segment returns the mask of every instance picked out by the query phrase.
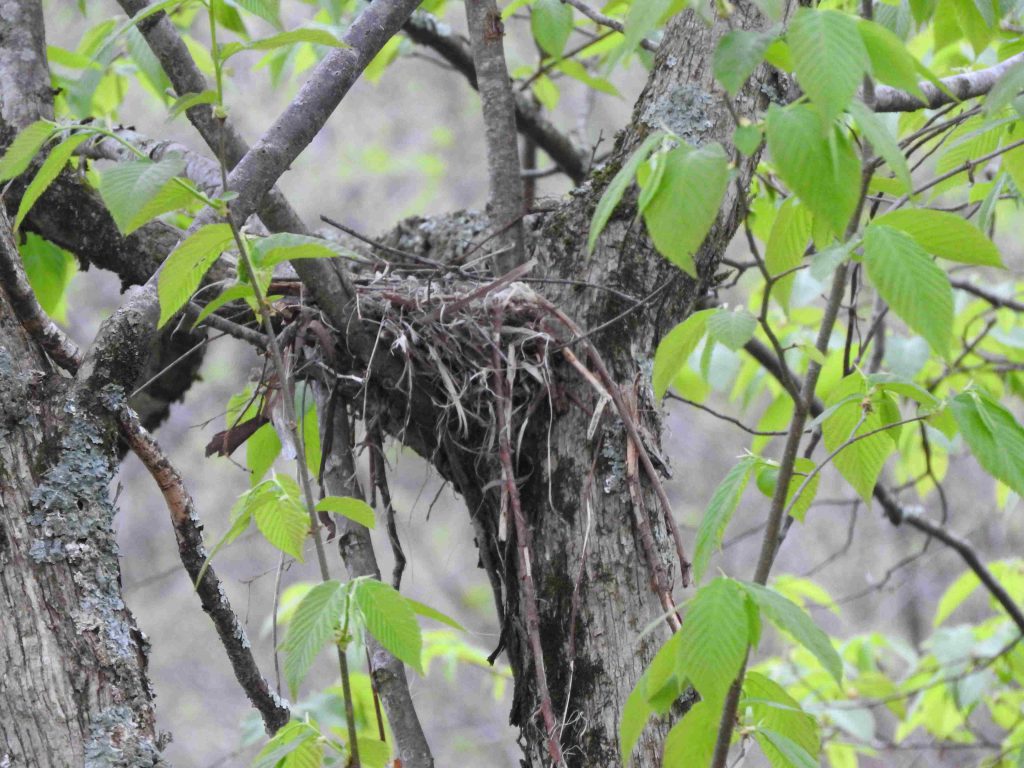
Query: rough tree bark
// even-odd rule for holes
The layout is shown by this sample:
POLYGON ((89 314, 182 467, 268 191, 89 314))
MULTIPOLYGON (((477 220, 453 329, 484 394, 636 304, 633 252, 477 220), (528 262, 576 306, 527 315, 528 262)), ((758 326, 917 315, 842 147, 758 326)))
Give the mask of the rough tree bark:
MULTIPOLYGON (((112 471, 114 389, 94 392, 63 384, 17 326, 0 291, 0 386, 24 396, 0 412, 5 437, 0 455, 0 597, 6 619, 0 627, 4 666, 0 673, 0 733, 1 749, 21 751, 31 765, 79 764, 78 755, 118 748, 127 765, 158 765, 158 743, 144 670, 144 645, 120 599, 106 488, 112 471), (39 372, 39 385, 28 391, 15 366, 39 372), (54 649, 58 663, 30 675, 54 649), (10 723, 22 723, 23 733, 9 734, 10 723)), ((513 464, 531 536, 532 576, 537 587, 541 642, 561 748, 568 766, 618 765, 617 724, 623 703, 662 638, 656 631, 638 642, 639 631, 663 614, 626 478, 627 437, 621 421, 610 406, 592 440, 587 439, 595 392, 573 367, 556 362, 553 396, 531 420, 513 464)), ((736 228, 753 161, 742 159, 718 221, 697 259, 701 280, 690 280, 655 252, 636 218, 635 199, 626 198, 589 257, 584 240, 595 205, 614 172, 649 131, 664 126, 693 143, 720 141, 728 147, 734 122, 709 70, 716 41, 728 29, 724 20, 708 26, 689 12, 676 17, 666 30, 650 78, 610 161, 557 210, 528 220, 527 246, 543 277, 567 281, 533 286, 585 330, 615 324, 589 337, 639 418, 648 450, 656 455, 661 423, 649 386, 650 354, 662 332, 681 320, 711 287, 719 258, 736 228)), ((382 427, 422 454, 463 494, 504 623, 503 641, 517 679, 511 720, 522 729, 526 766, 549 766, 548 737, 541 722, 519 570, 502 532, 500 492, 494 486, 502 471, 496 456, 480 457, 437 434, 438 415, 423 392, 407 414, 401 364, 375 348, 373 324, 348 317, 353 310, 344 277, 327 280, 333 267, 326 267, 311 289, 327 313, 350 337, 339 340, 340 365, 359 375, 372 368, 373 397, 382 427)), ((103 259, 129 282, 145 282, 175 237, 155 225, 139 232, 132 244, 98 227, 77 227, 87 215, 110 227, 91 197, 63 180, 43 199, 28 225, 94 263, 103 259), (157 261, 126 258, 96 245, 101 237, 157 261), (74 216, 53 215, 72 200, 74 216)), ((639 508, 653 531, 654 557, 679 580, 679 562, 657 496, 643 477, 639 508)), ((774 82, 764 67, 731 106, 741 118, 764 108, 774 82)), ((647 730, 636 751, 634 766, 659 766, 665 727, 647 730)), ((348 534, 340 541, 352 568, 372 573, 377 565, 348 534)), ((144 360, 127 345, 131 359, 111 382, 129 390, 144 360)), ((755 10, 740 4, 731 26, 752 29, 765 25, 755 10)), ((436 243, 412 245, 439 261, 455 261, 457 256, 436 243)), ((551 327, 585 360, 569 329, 552 319, 551 327)), ((0 49, 9 44, 13 30, 0 20, 0 49)), ((348 480, 342 464, 329 482, 343 488, 348 480)), ((7 128, 26 124, 0 111, 7 128)), ((381 674, 401 674, 381 659, 381 674)), ((299 276, 315 275, 304 261, 299 276)))

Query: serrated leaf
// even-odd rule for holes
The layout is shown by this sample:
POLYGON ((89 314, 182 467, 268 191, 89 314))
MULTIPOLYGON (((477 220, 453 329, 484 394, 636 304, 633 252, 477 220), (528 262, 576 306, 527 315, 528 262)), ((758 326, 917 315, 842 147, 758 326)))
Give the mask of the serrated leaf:
POLYGON ((217 95, 216 91, 210 90, 206 90, 196 93, 187 93, 175 100, 170 106, 168 110, 170 118, 173 118, 193 107, 205 104, 213 104, 217 102, 217 95))
POLYGON ((246 442, 246 467, 251 471, 250 482, 254 485, 258 484, 270 469, 281 452, 282 444, 273 423, 268 423, 261 426, 246 442))
POLYGON ((312 258, 329 258, 342 255, 343 251, 339 246, 321 238, 291 233, 277 233, 266 237, 254 238, 251 242, 251 248, 254 265, 258 268, 269 268, 285 261, 312 258))
POLYGON ((652 384, 656 397, 660 399, 664 396, 669 386, 675 379, 686 364, 687 360, 705 334, 707 318, 718 310, 712 309, 695 312, 669 332, 658 345, 655 355, 652 378, 652 384))
POLYGON ((696 149, 683 144, 666 154, 664 175, 657 189, 643 213, 643 217, 655 246, 662 255, 692 276, 697 277, 693 256, 702 244, 716 218, 728 181, 728 159, 720 144, 712 143, 696 149))
POLYGON ((52 149, 35 176, 26 188, 18 208, 13 227, 17 231, 24 218, 50 185, 64 169, 77 147, 90 137, 86 134, 76 134, 69 137, 52 149))
POLYGON ((168 199, 157 199, 161 192, 166 188, 177 186, 172 180, 185 170, 185 162, 179 155, 172 155, 156 163, 146 160, 120 163, 100 173, 99 191, 121 233, 128 234, 161 213, 181 207, 191 198, 187 191, 177 188, 168 199))
MULTIPOLYGON (((811 236, 812 218, 808 209, 795 197, 790 197, 782 204, 775 217, 765 250, 765 266, 769 273, 774 277, 794 268, 800 264, 803 259, 811 236)), ((795 275, 791 274, 777 280, 772 287, 772 298, 776 299, 783 308, 788 308, 790 295, 795 275)))
POLYGON ((67 322, 67 306, 66 293, 72 279, 78 270, 78 262, 72 254, 53 243, 33 233, 25 233, 24 241, 18 244, 18 250, 23 262, 26 275, 33 292, 44 311, 60 323, 67 322))
POLYGON ((953 321, 953 301, 952 288, 945 272, 935 264, 924 249, 909 235, 889 226, 873 223, 866 229, 864 239, 864 261, 869 279, 892 309, 910 328, 925 338, 936 353, 944 357, 948 355, 953 321))
POLYGON ((340 628, 347 592, 346 586, 335 580, 329 580, 315 586, 304 596, 289 622, 287 633, 282 645, 285 678, 294 697, 319 652, 340 628))
POLYGON ((772 589, 750 582, 740 582, 748 595, 758 606, 762 615, 814 655, 821 665, 838 683, 842 683, 842 662, 827 636, 803 609, 772 589))
POLYGON ((861 83, 869 62, 868 54, 854 18, 840 11, 802 8, 797 10, 788 30, 787 38, 798 80, 804 90, 818 107, 822 126, 829 127, 833 119, 849 105, 861 83))
POLYGON ((832 134, 823 137, 819 117, 810 106, 794 105, 784 109, 773 104, 769 109, 767 120, 767 145, 777 172, 791 189, 815 215, 826 221, 836 235, 842 236, 856 207, 860 192, 861 164, 846 135, 830 128, 832 134))
POLYGON ((238 6, 266 21, 275 27, 281 28, 280 11, 280 4, 279 0, 232 0, 233 3, 238 6))
POLYGON ((221 47, 220 55, 222 60, 226 60, 238 53, 247 50, 271 50, 293 45, 299 43, 307 43, 337 48, 348 48, 347 44, 325 29, 313 28, 299 28, 246 43, 229 43, 221 47))
POLYGON ((219 309, 226 304, 241 299, 255 299, 255 294, 253 288, 250 284, 240 283, 228 287, 212 300, 204 306, 193 325, 193 329, 197 326, 208 316, 219 309))
POLYGON ((350 497, 328 496, 319 501, 316 506, 317 510, 339 514, 370 529, 375 528, 375 518, 373 509, 365 502, 359 499, 350 497))
POLYGON ((628 768, 632 757, 632 752, 648 721, 655 712, 654 708, 648 703, 646 692, 647 672, 645 671, 630 693, 623 707, 619 722, 619 741, 622 764, 628 768))
POLYGON ((672 727, 665 739, 663 757, 663 766, 710 766, 714 751, 721 713, 707 702, 702 701, 695 704, 685 716, 672 727))
POLYGON ((974 571, 968 569, 958 577, 946 590, 941 597, 937 605, 933 622, 933 627, 939 627, 981 584, 980 579, 974 571))
POLYGON ((230 517, 230 526, 223 536, 215 543, 203 563, 195 580, 194 587, 197 588, 214 556, 223 548, 235 540, 248 529, 252 519, 251 513, 248 507, 251 490, 242 494, 233 506, 230 517))
MULTIPOLYGON (((803 489, 795 503, 793 501, 797 493, 816 466, 813 460, 801 457, 797 457, 794 462, 794 467, 785 502, 785 507, 793 518, 802 522, 815 497, 820 479, 820 473, 816 474, 803 489)), ((777 485, 779 470, 778 464, 774 462, 765 462, 758 469, 756 475, 756 485, 766 497, 773 498, 777 485)))
POLYGON ((406 597, 405 599, 416 614, 432 619, 460 631, 466 631, 464 626, 454 619, 446 614, 419 601, 406 597))
POLYGON ((204 226, 182 241, 164 262, 158 277, 158 292, 161 310, 159 322, 160 328, 185 305, 199 286, 204 275, 224 250, 234 242, 233 234, 229 225, 221 223, 204 226))
MULTIPOLYGON (((776 682, 757 672, 748 672, 744 680, 741 710, 748 708, 759 731, 767 730, 784 734, 809 755, 816 756, 821 748, 817 722, 814 717, 804 712, 797 701, 792 697, 776 682)), ((779 762, 785 757, 773 744, 760 743, 774 768, 780 768, 788 763, 779 762)))
POLYGON ((976 389, 956 395, 950 403, 950 408, 963 436, 979 464, 989 473, 1007 485, 1019 495, 1024 495, 1024 429, 1009 411, 985 392, 976 389))
POLYGON ((747 311, 740 309, 735 311, 724 309, 719 309, 707 318, 707 332, 710 338, 722 344, 733 351, 739 351, 753 336, 757 326, 757 319, 747 311))
POLYGON ((739 673, 747 654, 750 626, 748 618, 744 591, 738 582, 724 578, 718 578, 700 589, 688 606, 682 628, 676 635, 681 636, 679 666, 711 709, 720 707, 730 686, 739 673))
POLYGON ((354 589, 354 599, 363 618, 367 630, 391 654, 422 674, 421 654, 422 650, 421 632, 412 608, 406 600, 390 586, 374 579, 358 580, 354 589))
POLYGON ((252 764, 252 768, 290 768, 289 758, 296 754, 312 748, 320 752, 320 747, 315 743, 319 736, 318 731, 306 722, 296 720, 285 724, 256 756, 252 764))
POLYGON ((866 19, 858 19, 857 24, 870 60, 872 76, 881 82, 912 94, 920 99, 924 99, 919 83, 922 66, 909 52, 905 43, 895 34, 880 24, 866 19))
POLYGON ((271 545, 300 561, 303 560, 303 546, 309 531, 310 521, 308 513, 300 499, 299 490, 293 480, 285 476, 277 476, 260 484, 272 487, 274 492, 254 496, 252 507, 252 514, 258 528, 271 545))
POLYGON ((663 715, 671 709, 673 703, 685 689, 687 678, 680 664, 683 636, 677 631, 658 650, 644 674, 647 681, 644 690, 644 694, 648 702, 658 714, 663 715))
POLYGON ((763 59, 768 46, 774 41, 775 35, 770 32, 758 32, 738 29, 728 32, 719 42, 714 53, 713 64, 714 76, 731 96, 735 96, 746 81, 763 59))
POLYGON ((6 151, 0 159, 0 181, 6 181, 19 175, 27 169, 42 147, 58 128, 47 121, 39 120, 27 126, 17 134, 6 151))
MULTIPOLYGON (((832 452, 851 439, 884 427, 885 423, 875 407, 868 407, 866 413, 863 401, 867 395, 867 385, 860 373, 856 372, 841 380, 831 391, 826 399, 826 417, 820 422, 826 448, 832 452)), ((833 458, 833 465, 867 503, 870 499, 875 483, 885 462, 894 449, 893 440, 884 433, 877 433, 850 443, 833 458)))
POLYGON ((897 229, 911 236, 927 252, 945 259, 961 263, 989 266, 1004 267, 1000 254, 994 243, 979 229, 968 221, 953 213, 927 209, 900 209, 875 218, 872 224, 883 225, 897 229))
POLYGON ((784 734, 767 728, 760 728, 753 734, 768 756, 773 753, 779 757, 783 758, 784 762, 773 762, 773 768, 819 768, 819 761, 811 755, 800 745, 784 734))
POLYGON ((720 548, 724 532, 734 513, 749 479, 751 471, 758 461, 756 457, 746 456, 732 468, 716 489, 702 518, 696 537, 693 559, 693 574, 695 583, 700 584, 712 554, 720 548))
POLYGON ((561 56, 573 28, 573 12, 571 6, 563 3, 559 0, 536 0, 533 5, 530 18, 531 22, 531 30, 535 40, 546 53, 556 58, 561 56))
POLYGON ((904 193, 911 191, 912 183, 909 167, 906 158, 896 138, 888 129, 879 117, 858 100, 853 100, 849 106, 849 111, 856 121, 862 133, 877 153, 886 163, 893 172, 900 186, 900 191, 904 193))
POLYGON ((597 240, 626 191, 633 182, 638 168, 661 142, 665 134, 657 131, 647 137, 616 174, 605 189, 594 211, 588 237, 587 255, 592 254, 597 240))

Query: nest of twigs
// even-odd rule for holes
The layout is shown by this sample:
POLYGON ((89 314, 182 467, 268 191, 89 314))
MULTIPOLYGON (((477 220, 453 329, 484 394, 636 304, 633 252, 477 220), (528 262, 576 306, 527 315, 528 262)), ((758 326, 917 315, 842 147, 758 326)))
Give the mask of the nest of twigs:
POLYGON ((359 316, 378 325, 377 349, 405 361, 400 387, 408 395, 417 390, 429 393, 439 415, 438 432, 478 451, 489 452, 494 448, 496 419, 495 408, 503 401, 507 407, 505 422, 516 427, 516 443, 520 442, 533 413, 552 396, 551 356, 560 344, 547 302, 528 285, 517 280, 527 270, 520 268, 501 278, 485 281, 468 280, 456 273, 423 275, 380 274, 357 285, 359 316), (500 383, 501 398, 495 390, 500 383))

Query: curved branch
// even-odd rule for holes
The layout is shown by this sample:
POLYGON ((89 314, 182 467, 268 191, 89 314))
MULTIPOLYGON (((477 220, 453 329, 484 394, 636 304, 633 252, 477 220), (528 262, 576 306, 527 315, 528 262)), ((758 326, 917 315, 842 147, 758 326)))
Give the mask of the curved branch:
POLYGON ((927 108, 932 109, 958 101, 962 101, 987 94, 1003 74, 1024 60, 1024 53, 1020 53, 986 69, 965 73, 945 78, 940 81, 946 90, 941 89, 931 82, 920 82, 919 87, 925 97, 924 101, 907 92, 887 86, 876 86, 873 108, 877 112, 907 112, 927 108))

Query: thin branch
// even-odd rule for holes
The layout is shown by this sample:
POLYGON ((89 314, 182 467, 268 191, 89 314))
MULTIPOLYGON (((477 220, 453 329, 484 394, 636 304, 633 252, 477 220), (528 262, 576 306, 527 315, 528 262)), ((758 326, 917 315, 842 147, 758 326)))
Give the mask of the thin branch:
POLYGON ((540 710, 544 723, 548 753, 556 766, 562 766, 562 749, 558 742, 558 731, 544 664, 544 651, 540 642, 540 615, 537 610, 537 590, 533 580, 533 569, 530 558, 531 544, 530 530, 523 515, 512 459, 511 425, 507 422, 512 409, 512 402, 505 390, 505 373, 501 364, 501 318, 499 310, 495 308, 494 327, 494 340, 491 346, 491 356, 494 367, 492 375, 498 432, 498 456, 500 460, 503 485, 503 494, 511 510, 511 515, 516 531, 516 550, 519 556, 519 578, 523 585, 523 602, 526 613, 526 632, 529 639, 537 687, 537 695, 540 700, 540 710))
MULTIPOLYGON (((180 474, 126 404, 118 411, 117 418, 122 436, 150 473, 160 489, 168 508, 178 544, 180 559, 194 584, 207 558, 202 536, 203 525, 180 474)), ((289 708, 273 691, 257 665, 243 625, 234 611, 218 577, 212 567, 207 567, 196 589, 203 607, 213 622, 239 684, 261 716, 268 732, 272 734, 290 720, 289 708)), ((84 360, 78 349, 48 317, 39 305, 25 275, 6 213, 0 205, 0 281, 21 324, 54 361, 70 374, 77 375, 84 360)))
POLYGON ((919 88, 924 96, 923 101, 907 92, 887 86, 875 86, 875 112, 903 112, 914 111, 925 108, 933 109, 957 101, 962 101, 987 94, 1003 74, 1020 62, 1024 61, 1024 52, 1013 56, 989 68, 948 77, 941 80, 945 91, 928 81, 919 83, 919 88))
POLYGON ((745 432, 754 436, 763 436, 767 437, 782 436, 786 435, 787 431, 761 431, 750 428, 737 419, 721 413, 695 401, 689 400, 671 391, 666 394, 667 399, 675 400, 699 409, 706 412, 719 419, 733 424, 741 429, 745 432))
POLYGON ((964 280, 958 280, 953 279, 950 281, 953 288, 961 290, 978 297, 984 300, 993 306, 999 308, 1007 308, 1019 313, 1024 313, 1024 303, 1008 297, 1001 296, 991 291, 964 280))
MULTIPOLYGON (((599 25, 620 33, 624 33, 624 25, 619 21, 607 16, 592 8, 581 0, 562 0, 562 2, 574 8, 587 18, 599 25)), ((659 49, 657 44, 645 38, 640 41, 640 46, 651 52, 655 52, 659 49)))
POLYGON ((515 120, 515 101, 506 64, 503 44, 504 26, 495 0, 466 0, 466 12, 483 115, 489 182, 488 210, 492 226, 502 233, 497 238, 499 256, 493 266, 494 274, 503 274, 526 261, 522 215, 526 211, 515 120))
MULTIPOLYGON (((584 180, 589 166, 588 155, 575 145, 569 137, 557 129, 525 95, 517 94, 515 100, 516 123, 519 131, 530 138, 578 185, 584 180)), ((440 23, 430 14, 418 10, 406 23, 403 30, 413 42, 431 48, 462 74, 473 88, 477 88, 477 77, 472 55, 467 41, 440 23)))

